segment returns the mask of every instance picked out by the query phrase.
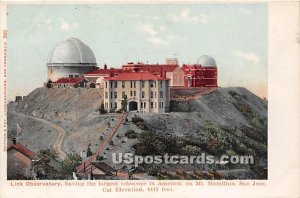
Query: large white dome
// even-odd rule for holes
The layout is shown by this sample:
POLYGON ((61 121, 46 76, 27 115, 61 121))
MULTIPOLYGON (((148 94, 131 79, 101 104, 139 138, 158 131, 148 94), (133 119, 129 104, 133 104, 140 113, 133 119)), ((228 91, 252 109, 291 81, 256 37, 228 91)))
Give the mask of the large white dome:
POLYGON ((206 55, 201 56, 198 60, 197 63, 198 64, 199 64, 203 66, 210 67, 214 67, 216 66, 216 62, 215 59, 210 56, 206 55))
POLYGON ((58 44, 53 48, 48 57, 48 64, 55 64, 59 63, 66 64, 96 64, 96 59, 92 50, 85 44, 78 39, 76 38, 70 38, 58 44))

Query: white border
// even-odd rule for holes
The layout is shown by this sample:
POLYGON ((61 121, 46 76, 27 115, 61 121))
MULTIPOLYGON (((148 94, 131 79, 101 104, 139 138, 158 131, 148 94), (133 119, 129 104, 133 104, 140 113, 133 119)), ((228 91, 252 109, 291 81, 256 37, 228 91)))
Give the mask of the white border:
MULTIPOLYGON (((269 42, 268 81, 269 113, 269 145, 268 149, 269 153, 269 179, 266 181, 267 187, 198 187, 178 187, 174 193, 145 193, 141 194, 135 193, 102 193, 100 187, 71 187, 58 189, 55 187, 11 187, 9 182, 5 181, 6 175, 6 153, 3 152, 3 130, 4 106, 3 95, 5 90, 3 90, 3 69, 2 64, 3 40, 1 36, 1 77, 1 96, 0 100, 1 130, 0 143, 1 149, 0 153, 1 161, 0 166, 1 170, 0 197, 81 197, 85 196, 92 197, 155 197, 225 197, 299 197, 300 175, 299 169, 300 165, 299 161, 300 151, 299 145, 300 139, 300 129, 299 125, 300 117, 300 107, 299 103, 300 99, 299 81, 300 73, 299 65, 300 61, 300 37, 299 31, 300 27, 299 18, 300 9, 299 2, 271 2, 269 5, 269 42)), ((2 31, 6 26, 5 6, 1 5, 1 35, 2 37, 2 31)))

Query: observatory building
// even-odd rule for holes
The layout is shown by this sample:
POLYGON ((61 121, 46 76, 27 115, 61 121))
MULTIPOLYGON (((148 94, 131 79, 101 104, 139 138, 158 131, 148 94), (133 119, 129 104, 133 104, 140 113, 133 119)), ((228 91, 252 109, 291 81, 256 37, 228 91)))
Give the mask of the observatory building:
POLYGON ((184 86, 187 87, 217 87, 218 85, 218 76, 217 65, 215 59, 210 56, 206 55, 203 55, 198 59, 197 64, 193 64, 189 65, 183 64, 182 69, 184 72, 184 86))
POLYGON ((48 57, 47 70, 48 75, 47 78, 53 82, 54 82, 61 78, 74 78, 83 77, 83 73, 91 71, 97 69, 96 59, 92 50, 85 44, 77 38, 70 38, 66 40, 57 44, 51 51, 48 57))

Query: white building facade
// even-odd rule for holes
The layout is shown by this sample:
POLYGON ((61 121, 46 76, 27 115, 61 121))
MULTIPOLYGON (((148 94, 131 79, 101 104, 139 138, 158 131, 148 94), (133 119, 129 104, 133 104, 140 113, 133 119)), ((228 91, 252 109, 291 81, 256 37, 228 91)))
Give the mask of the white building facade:
POLYGON ((169 79, 156 76, 148 72, 133 72, 129 73, 122 73, 116 76, 112 77, 104 78, 104 107, 109 111, 122 109, 122 102, 125 94, 127 97, 127 111, 134 111, 152 113, 150 112, 159 113, 164 113, 169 109, 170 93, 169 79))

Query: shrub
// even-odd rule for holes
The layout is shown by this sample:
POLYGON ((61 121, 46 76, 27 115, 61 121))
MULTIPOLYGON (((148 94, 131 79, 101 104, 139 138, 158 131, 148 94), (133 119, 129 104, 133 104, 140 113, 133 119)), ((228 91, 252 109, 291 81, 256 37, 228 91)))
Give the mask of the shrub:
POLYGON ((201 147, 209 153, 211 154, 220 155, 224 153, 225 153, 226 150, 229 149, 230 143, 230 139, 228 133, 227 133, 219 127, 213 123, 212 122, 208 122, 205 126, 204 129, 200 135, 200 141, 204 143, 201 147))
POLYGON ((144 130, 148 130, 147 124, 146 126, 144 122, 139 122, 135 124, 137 125, 136 126, 141 129, 144 130))
POLYGON ((47 88, 51 88, 52 86, 52 81, 49 79, 46 86, 47 88))
POLYGON ((161 155, 165 153, 173 154, 177 154, 178 153, 180 149, 175 142, 179 142, 178 141, 175 136, 167 134, 159 134, 152 131, 146 131, 139 135, 139 143, 134 146, 137 155, 148 155, 157 154, 161 155))
POLYGON ((231 149, 226 151, 226 155, 231 156, 232 156, 236 155, 235 151, 231 149))
POLYGON ((171 105, 170 109, 172 110, 170 111, 179 112, 191 112, 193 108, 193 103, 191 102, 173 102, 171 105))
POLYGON ((182 150, 184 153, 184 154, 189 155, 197 155, 201 153, 201 149, 199 147, 191 145, 187 145, 183 147, 182 150))
POLYGON ((133 130, 129 130, 125 132, 125 136, 129 138, 130 139, 134 139, 138 138, 138 134, 133 130))
POLYGON ((99 113, 102 114, 106 114, 107 112, 108 111, 104 109, 104 104, 102 103, 99 109, 99 113))
POLYGON ((148 174, 152 176, 158 176, 158 174, 161 170, 161 168, 160 167, 156 165, 152 165, 148 170, 148 174))
POLYGON ((132 118, 132 123, 136 124, 140 122, 144 122, 144 121, 141 117, 135 116, 132 118))
POLYGON ((119 113, 119 114, 123 112, 121 111, 123 110, 119 109, 118 110, 117 109, 115 113, 119 113))

